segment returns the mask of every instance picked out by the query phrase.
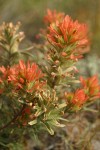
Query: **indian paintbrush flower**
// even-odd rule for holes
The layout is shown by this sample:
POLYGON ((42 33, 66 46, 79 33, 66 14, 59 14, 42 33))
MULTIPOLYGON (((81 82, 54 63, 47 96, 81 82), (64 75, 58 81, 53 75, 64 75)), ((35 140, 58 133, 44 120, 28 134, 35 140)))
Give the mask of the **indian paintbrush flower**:
POLYGON ((63 20, 59 22, 60 21, 57 21, 53 23, 52 22, 48 28, 48 32, 47 37, 50 43, 55 47, 57 48, 55 49, 59 49, 59 51, 66 52, 66 56, 68 57, 69 55, 70 59, 75 59, 81 57, 81 55, 85 52, 83 48, 88 46, 89 42, 88 38, 87 37, 88 30, 86 24, 81 24, 76 20, 77 21, 73 21, 68 15, 66 16, 65 16, 63 20), (64 48, 64 51, 63 50, 64 48))
POLYGON ((36 64, 34 63, 32 63, 32 66, 29 61, 26 65, 23 60, 21 60, 18 65, 15 65, 12 67, 5 68, 3 65, 0 69, 1 73, 2 72, 1 82, 2 84, 3 80, 7 80, 7 82, 12 83, 14 86, 15 87, 18 89, 18 88, 21 89, 25 89, 27 92, 31 92, 35 90, 39 90, 39 88, 43 86, 44 82, 40 81, 40 80, 43 76, 43 74, 36 64))
POLYGON ((75 21, 72 20, 70 16, 69 18, 68 14, 60 23, 58 22, 50 24, 48 37, 52 43, 61 48, 63 48, 70 44, 76 44, 78 47, 87 46, 88 42, 87 33, 88 32, 86 24, 80 24, 77 20, 75 21))
POLYGON ((83 104, 87 101, 88 98, 85 93, 83 89, 78 89, 74 92, 68 92, 70 93, 65 92, 65 97, 67 105, 70 105, 72 108, 75 107, 81 108, 83 104))
POLYGON ((80 77, 80 81, 85 92, 89 97, 94 99, 99 98, 100 98, 100 88, 99 81, 97 75, 95 75, 89 78, 85 79, 82 77, 80 77))
POLYGON ((44 20, 44 22, 50 24, 57 21, 61 21, 64 17, 65 14, 63 13, 57 13, 56 10, 52 11, 49 9, 47 9, 47 15, 45 15, 44 20))
POLYGON ((18 65, 13 66, 13 67, 16 71, 16 74, 12 75, 10 75, 8 80, 14 83, 16 87, 17 86, 20 88, 26 88, 27 93, 28 92, 32 92, 34 90, 39 90, 40 87, 43 86, 44 82, 40 81, 40 80, 43 76, 43 74, 36 64, 34 63, 33 62, 31 66, 30 62, 26 62, 28 63, 26 65, 23 60, 21 60, 18 65))

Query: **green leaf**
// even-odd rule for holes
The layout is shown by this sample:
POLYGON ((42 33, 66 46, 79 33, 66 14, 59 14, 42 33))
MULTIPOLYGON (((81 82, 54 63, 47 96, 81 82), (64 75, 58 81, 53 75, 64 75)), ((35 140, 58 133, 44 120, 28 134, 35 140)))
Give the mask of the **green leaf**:
POLYGON ((21 54, 29 56, 33 58, 35 58, 34 55, 30 54, 32 53, 26 52, 21 52, 21 54))
POLYGON ((30 125, 33 125, 37 123, 37 120, 34 120, 27 123, 30 125))
POLYGON ((59 127, 64 127, 65 125, 64 124, 60 124, 57 120, 51 120, 49 123, 54 126, 59 127))
POLYGON ((22 50, 19 51, 22 52, 22 53, 28 51, 32 50, 34 47, 32 45, 31 47, 25 48, 22 50))
POLYGON ((70 122, 68 119, 60 118, 58 119, 65 122, 70 122))
POLYGON ((52 135, 54 135, 54 130, 50 127, 48 123, 43 123, 45 126, 47 131, 52 135))
POLYGON ((63 49, 63 51, 68 52, 69 52, 76 48, 76 44, 72 44, 68 46, 63 49))
POLYGON ((67 104, 65 103, 61 104, 59 104, 59 109, 61 109, 67 106, 67 104))
POLYGON ((47 120, 59 119, 59 111, 57 110, 51 110, 46 116, 47 120))
POLYGON ((44 113, 44 109, 43 111, 40 107, 37 107, 37 111, 35 113, 36 118, 37 117, 44 113))

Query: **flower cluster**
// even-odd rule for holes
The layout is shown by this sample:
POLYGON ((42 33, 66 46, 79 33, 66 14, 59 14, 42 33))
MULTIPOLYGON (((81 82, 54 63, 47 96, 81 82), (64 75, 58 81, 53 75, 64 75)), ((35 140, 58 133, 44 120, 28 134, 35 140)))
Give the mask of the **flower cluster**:
POLYGON ((82 77, 80 77, 80 80, 84 90, 88 97, 93 99, 100 98, 100 88, 99 81, 97 75, 95 75, 87 79, 85 79, 82 77))
POLYGON ((78 89, 78 91, 77 89, 75 93, 67 93, 66 91, 65 96, 66 102, 69 108, 69 104, 72 109, 69 110, 71 111, 75 109, 77 110, 81 108, 83 104, 87 101, 87 95, 86 97, 85 93, 83 89, 78 89))
POLYGON ((65 14, 63 13, 57 13, 56 10, 52 11, 49 9, 47 11, 47 15, 45 15, 44 20, 44 22, 50 24, 57 21, 60 21, 64 18, 65 14))
POLYGON ((100 87, 99 82, 97 76, 94 75, 94 76, 87 79, 83 79, 83 77, 80 78, 80 80, 82 88, 75 91, 77 92, 73 93, 69 93, 65 92, 65 97, 67 105, 71 105, 73 109, 74 106, 75 107, 77 111, 77 107, 79 109, 81 109, 82 105, 86 103, 87 102, 92 99, 92 100, 95 99, 100 98, 100 87))
POLYGON ((32 92, 38 90, 43 86, 44 82, 40 81, 40 78, 44 77, 43 76, 43 74, 36 64, 34 62, 31 66, 30 62, 27 63, 27 66, 24 62, 24 61, 21 60, 18 65, 15 65, 12 67, 5 68, 4 66, 0 67, 0 72, 1 70, 2 75, 0 79, 0 82, 3 83, 5 79, 8 83, 8 84, 11 83, 12 83, 15 89, 22 89, 27 92, 32 92))
POLYGON ((63 21, 59 23, 59 22, 54 23, 50 25, 49 30, 50 33, 48 35, 49 40, 55 45, 61 48, 63 48, 68 45, 72 44, 76 44, 78 47, 85 46, 88 44, 87 31, 87 26, 85 24, 81 24, 76 20, 77 21, 73 21, 68 15, 62 20, 63 21))
POLYGON ((56 47, 57 50, 58 48, 60 52, 62 48, 62 50, 61 55, 67 58, 75 60, 76 59, 82 57, 82 54, 86 52, 87 51, 89 50, 87 49, 88 50, 84 49, 88 46, 89 42, 87 35, 88 31, 86 24, 81 24, 76 20, 77 21, 73 21, 68 15, 66 16, 61 20, 63 21, 58 21, 51 23, 49 27, 48 28, 48 32, 47 36, 50 43, 55 47, 56 47))

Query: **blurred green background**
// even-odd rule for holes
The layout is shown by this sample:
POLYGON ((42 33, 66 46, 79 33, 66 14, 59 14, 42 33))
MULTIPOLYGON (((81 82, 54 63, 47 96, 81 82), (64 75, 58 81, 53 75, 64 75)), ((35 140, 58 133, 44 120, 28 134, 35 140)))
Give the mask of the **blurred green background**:
POLYGON ((43 17, 46 13, 47 8, 54 10, 55 9, 58 11, 64 12, 69 15, 74 19, 78 19, 80 22, 87 23, 89 27, 89 30, 91 42, 91 52, 94 52, 100 55, 100 12, 100 0, 0 0, 0 23, 1 25, 3 21, 8 22, 12 22, 16 23, 17 21, 21 21, 22 25, 22 29, 25 33, 27 38, 32 41, 32 42, 36 40, 35 37, 35 35, 39 33, 40 28, 43 28, 44 24, 43 23, 43 17))

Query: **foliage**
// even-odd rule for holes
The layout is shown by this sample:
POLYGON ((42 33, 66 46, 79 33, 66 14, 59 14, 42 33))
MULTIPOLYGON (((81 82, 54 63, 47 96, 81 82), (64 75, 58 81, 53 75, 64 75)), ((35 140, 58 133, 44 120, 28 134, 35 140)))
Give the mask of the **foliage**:
POLYGON ((5 147, 14 146, 8 143, 15 137, 15 139, 12 143, 17 141, 30 132, 36 136, 37 136, 39 132, 48 131, 52 136, 57 127, 64 127, 67 120, 66 116, 77 112, 82 109, 86 105, 92 102, 100 97, 100 87, 97 75, 86 79, 82 77, 76 80, 75 75, 79 72, 75 66, 76 62, 88 51, 89 43, 87 26, 84 24, 80 24, 77 20, 73 21, 69 16, 62 13, 57 13, 56 11, 52 11, 48 10, 47 14, 44 18, 46 25, 46 29, 41 30, 41 33, 36 38, 44 37, 42 45, 34 45, 34 48, 40 50, 38 58, 36 63, 32 51, 32 47, 20 50, 19 45, 22 40, 23 40, 24 36, 23 32, 18 32, 21 23, 14 25, 11 23, 3 23, 0 27, 0 51, 1 55, 0 80, 0 115, 1 119, 0 124, 0 131, 2 136, 1 141, 1 145, 5 147), (79 87, 73 91, 71 85, 77 83, 79 87))

